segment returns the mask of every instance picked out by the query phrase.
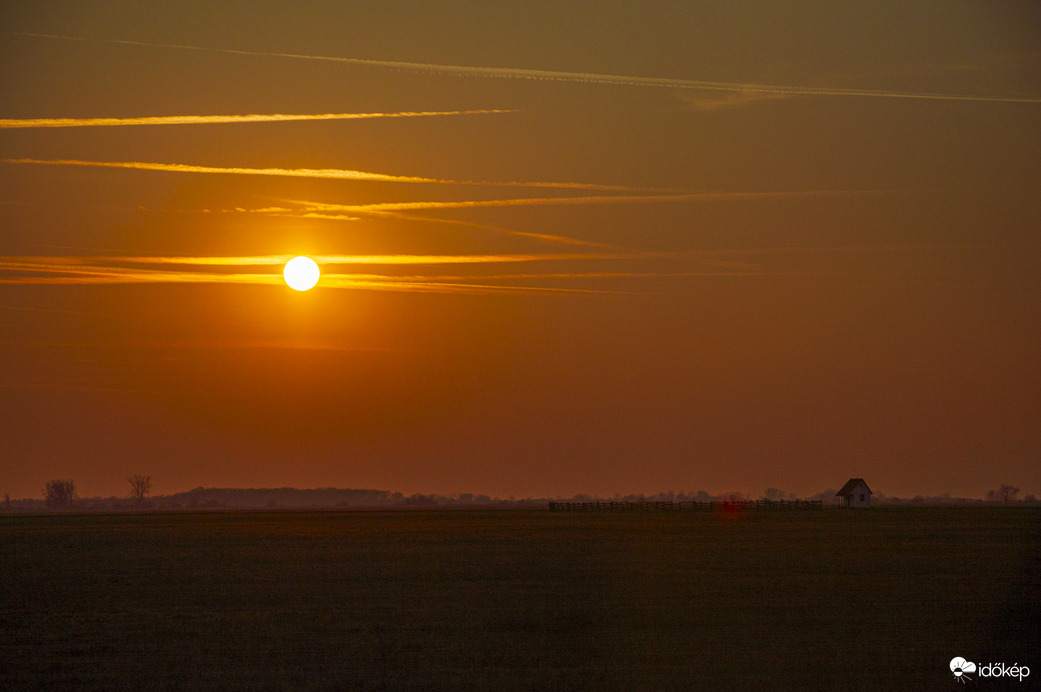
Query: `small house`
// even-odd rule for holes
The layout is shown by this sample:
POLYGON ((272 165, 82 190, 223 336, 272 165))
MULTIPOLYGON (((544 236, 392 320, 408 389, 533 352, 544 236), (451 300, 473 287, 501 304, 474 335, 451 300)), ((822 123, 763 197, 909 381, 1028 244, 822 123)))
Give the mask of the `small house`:
POLYGON ((863 478, 851 478, 845 484, 835 495, 842 498, 844 507, 859 508, 870 508, 872 491, 869 488, 863 478))

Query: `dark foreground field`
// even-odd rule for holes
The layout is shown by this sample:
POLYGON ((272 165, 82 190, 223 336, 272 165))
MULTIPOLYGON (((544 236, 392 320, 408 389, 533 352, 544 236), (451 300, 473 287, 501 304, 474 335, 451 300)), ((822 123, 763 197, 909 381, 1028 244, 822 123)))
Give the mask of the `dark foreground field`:
MULTIPOLYGON (((1037 620, 1041 587, 1041 515, 1037 510, 987 507, 724 514, 572 514, 535 511, 429 511, 304 513, 188 513, 117 515, 0 516, 0 689, 252 690, 259 689, 747 689, 957 689, 947 665, 953 657, 1030 665, 1032 673, 1017 689, 1036 689, 1041 676, 1041 649, 1037 620)), ((976 689, 1002 689, 996 681, 976 679, 976 689)))

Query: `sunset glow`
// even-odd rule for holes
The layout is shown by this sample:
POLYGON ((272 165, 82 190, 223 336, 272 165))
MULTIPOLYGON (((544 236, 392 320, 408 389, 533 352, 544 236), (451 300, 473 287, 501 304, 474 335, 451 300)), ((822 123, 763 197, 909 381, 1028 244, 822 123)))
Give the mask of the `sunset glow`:
POLYGON ((333 487, 508 497, 679 493, 816 495, 861 476, 882 495, 981 497, 1004 482, 1041 495, 1039 455, 1041 306, 1041 42, 1035 10, 1017 2, 846 3, 779 8, 776 3, 575 4, 266 2, 209 4, 203 14, 174 3, 98 1, 82 12, 60 3, 10 3, 1 10, 4 76, 0 97, 0 366, 0 496, 35 497, 50 479, 75 478, 84 497, 122 492, 128 475, 153 476, 157 493, 204 487, 333 487))
POLYGON ((1037 684, 1041 449, 1041 0, 604 2, 35 0, 0 2, 0 644, 2 690, 281 690, 916 689, 1037 684))

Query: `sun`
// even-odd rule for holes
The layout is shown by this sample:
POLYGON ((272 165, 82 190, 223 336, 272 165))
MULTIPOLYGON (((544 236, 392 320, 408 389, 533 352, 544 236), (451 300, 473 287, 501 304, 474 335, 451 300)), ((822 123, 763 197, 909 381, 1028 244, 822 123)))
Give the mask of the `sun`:
POLYGON ((293 289, 299 291, 307 291, 316 285, 320 276, 320 269, 316 262, 307 256, 297 256, 285 263, 283 274, 285 282, 293 289))

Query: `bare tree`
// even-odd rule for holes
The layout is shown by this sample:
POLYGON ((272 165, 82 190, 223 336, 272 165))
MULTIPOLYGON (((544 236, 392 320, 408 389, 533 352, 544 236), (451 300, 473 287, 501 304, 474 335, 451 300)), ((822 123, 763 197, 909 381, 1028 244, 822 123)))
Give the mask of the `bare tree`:
POLYGON ((141 503, 150 491, 152 486, 151 476, 135 475, 127 478, 131 488, 131 496, 137 503, 141 503))
POLYGON ((73 480, 52 480, 47 482, 44 487, 46 506, 51 509, 59 509, 67 507, 76 499, 75 485, 73 480))
POLYGON ((1019 492, 1020 488, 1006 484, 1002 484, 997 491, 996 495, 998 500, 1006 503, 1015 501, 1016 496, 1019 492))
POLYGON ((987 491, 986 498, 989 501, 1009 503, 1015 501, 1016 496, 1019 492, 1020 488, 1005 484, 1001 484, 1000 488, 987 491))

